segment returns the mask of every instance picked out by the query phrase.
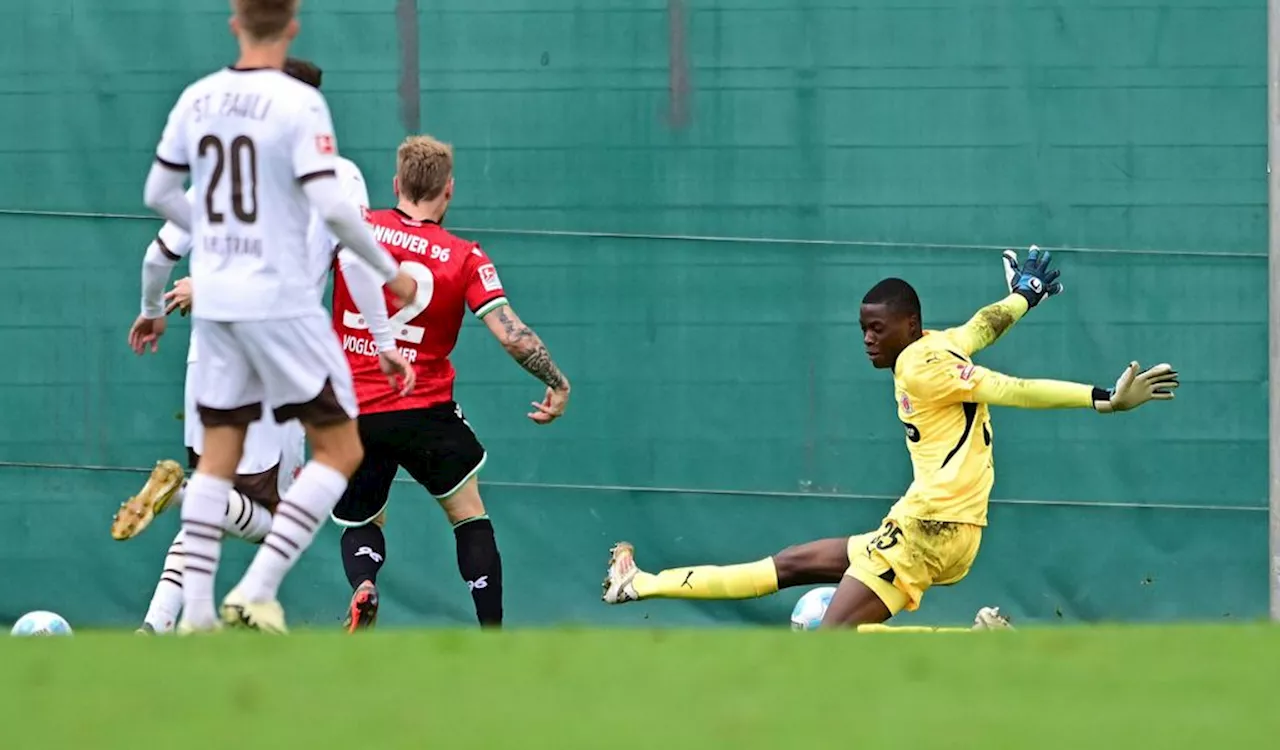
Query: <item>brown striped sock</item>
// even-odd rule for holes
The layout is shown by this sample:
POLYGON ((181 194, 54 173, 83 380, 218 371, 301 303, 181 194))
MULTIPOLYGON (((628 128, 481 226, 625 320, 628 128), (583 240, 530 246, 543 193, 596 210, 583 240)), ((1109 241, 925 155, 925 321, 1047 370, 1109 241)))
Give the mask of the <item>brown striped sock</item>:
POLYGON ((258 602, 274 600, 284 577, 312 542, 347 486, 347 478, 340 472, 312 460, 304 468, 281 501, 275 513, 271 528, 239 586, 241 591, 249 601, 258 602))
POLYGON ((223 531, 222 524, 226 510, 227 498, 232 486, 231 481, 197 472, 190 480, 182 507, 182 521, 184 561, 183 582, 183 619, 196 627, 209 627, 218 622, 213 602, 214 581, 220 556, 223 531))

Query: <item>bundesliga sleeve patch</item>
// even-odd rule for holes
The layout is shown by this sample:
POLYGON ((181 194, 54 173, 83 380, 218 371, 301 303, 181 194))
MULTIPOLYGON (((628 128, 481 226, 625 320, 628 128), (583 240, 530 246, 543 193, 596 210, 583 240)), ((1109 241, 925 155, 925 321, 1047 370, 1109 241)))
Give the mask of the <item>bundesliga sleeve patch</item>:
POLYGON ((495 268, 493 264, 486 264, 479 267, 478 271, 483 287, 486 291, 497 291, 502 289, 502 285, 495 268))
POLYGON ((966 381, 970 380, 974 370, 974 365, 970 364, 966 365, 958 365, 956 366, 959 373, 959 379, 966 381))
POLYGON ((334 155, 335 150, 333 135, 323 134, 317 135, 315 139, 317 152, 324 155, 334 155))

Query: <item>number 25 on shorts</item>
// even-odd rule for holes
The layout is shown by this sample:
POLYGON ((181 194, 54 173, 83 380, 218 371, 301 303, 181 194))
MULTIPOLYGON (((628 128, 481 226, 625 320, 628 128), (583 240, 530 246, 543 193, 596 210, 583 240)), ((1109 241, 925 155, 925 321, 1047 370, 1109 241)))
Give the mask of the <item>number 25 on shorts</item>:
POLYGON ((893 521, 886 521, 881 528, 880 533, 876 535, 868 546, 868 554, 872 548, 883 551, 893 548, 900 542, 903 532, 893 521))

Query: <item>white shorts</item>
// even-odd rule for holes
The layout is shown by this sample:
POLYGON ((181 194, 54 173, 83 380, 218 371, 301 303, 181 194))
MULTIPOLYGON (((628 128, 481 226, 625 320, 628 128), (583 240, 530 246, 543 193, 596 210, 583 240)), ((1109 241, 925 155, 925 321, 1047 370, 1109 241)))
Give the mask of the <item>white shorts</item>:
MULTIPOLYGON (((305 434, 303 427, 296 419, 282 424, 276 422, 272 415, 268 414, 248 426, 243 454, 237 469, 237 474, 252 475, 264 472, 279 464, 279 491, 282 495, 288 489, 304 462, 305 434)), ((196 406, 197 374, 193 362, 188 362, 184 394, 184 444, 198 455, 203 453, 203 428, 196 406)))
POLYGON ((268 321, 220 322, 197 318, 193 322, 193 333, 199 336, 198 358, 193 367, 196 381, 196 407, 203 425, 248 424, 258 419, 269 408, 279 423, 297 419, 307 424, 324 425, 356 418, 358 410, 351 373, 328 317, 322 311, 313 315, 268 321))

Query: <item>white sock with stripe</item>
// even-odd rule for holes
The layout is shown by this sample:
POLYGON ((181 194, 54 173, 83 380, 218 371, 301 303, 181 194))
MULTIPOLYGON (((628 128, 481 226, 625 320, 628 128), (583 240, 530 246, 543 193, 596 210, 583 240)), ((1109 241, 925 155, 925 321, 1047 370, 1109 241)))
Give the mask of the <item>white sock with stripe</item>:
POLYGON ((183 596, 184 547, 183 542, 184 532, 180 528, 172 542, 164 561, 164 568, 143 621, 159 634, 172 633, 182 608, 183 596))
POLYGON ((213 602, 214 581, 221 552, 224 519, 226 515, 228 494, 232 491, 232 483, 228 480, 197 472, 190 479, 182 506, 183 546, 184 550, 183 605, 182 619, 195 628, 202 629, 213 627, 218 621, 213 602))
POLYGON ((235 489, 228 493, 228 502, 223 528, 232 535, 255 544, 262 541, 270 531, 273 521, 272 514, 262 505, 253 501, 235 489))

